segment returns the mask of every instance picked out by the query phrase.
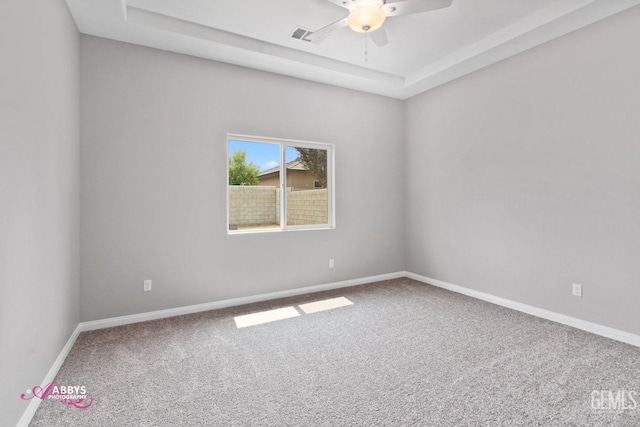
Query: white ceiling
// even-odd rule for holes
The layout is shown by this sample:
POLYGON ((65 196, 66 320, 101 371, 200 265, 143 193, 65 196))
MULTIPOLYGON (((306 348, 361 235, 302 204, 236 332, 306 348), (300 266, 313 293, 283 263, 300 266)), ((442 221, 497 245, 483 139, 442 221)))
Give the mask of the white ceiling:
POLYGON ((289 37, 297 25, 313 31, 347 16, 348 11, 325 0, 66 0, 80 31, 87 34, 244 66, 401 99, 405 99, 468 73, 639 4, 640 0, 453 0, 452 7, 419 14, 388 18, 384 25, 389 40, 386 46, 378 47, 368 40, 368 53, 365 61, 365 36, 346 28, 332 34, 317 45, 289 37))

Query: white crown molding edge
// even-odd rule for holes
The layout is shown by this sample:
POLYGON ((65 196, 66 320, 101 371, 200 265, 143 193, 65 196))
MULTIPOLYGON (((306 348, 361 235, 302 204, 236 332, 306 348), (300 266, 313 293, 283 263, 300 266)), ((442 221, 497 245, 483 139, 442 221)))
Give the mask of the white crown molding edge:
POLYGON ((565 0, 565 1, 534 14, 450 55, 444 59, 406 76, 406 83, 400 99, 406 99, 424 92, 468 74, 580 29, 640 4, 640 0, 625 0, 613 2, 609 0, 565 0))
POLYGON ((635 346, 640 348, 640 336, 627 332, 569 316, 511 300, 461 286, 409 272, 405 272, 405 276, 423 283, 451 291, 521 312, 534 316, 579 329, 598 335, 635 346))
MULTIPOLYGON (((146 26, 157 31, 166 31, 179 38, 187 37, 198 41, 201 47, 192 49, 188 54, 227 63, 362 91, 404 100, 554 39, 562 36, 640 4, 640 0, 566 0, 542 10, 444 58, 404 77, 396 76, 325 58, 318 57, 312 53, 274 45, 217 29, 159 14, 127 5, 125 0, 121 0, 124 7, 123 18, 130 22, 146 26), (256 60, 255 53, 261 54, 256 60)), ((170 49, 147 42, 145 46, 182 53, 177 49, 170 49)))
MULTIPOLYGON (((396 87, 403 87, 405 82, 404 77, 320 56, 313 53, 278 45, 185 20, 128 5, 126 9, 126 23, 147 27, 149 30, 170 33, 175 39, 189 39, 202 47, 195 47, 189 54, 211 60, 237 65, 328 84, 353 88, 357 90, 374 91, 380 95, 396 87)), ((164 50, 169 50, 165 46, 155 43, 149 38, 143 45, 164 50)), ((176 53, 186 53, 178 49, 172 49, 176 53)), ((180 43, 181 48, 185 49, 185 43, 180 43)))

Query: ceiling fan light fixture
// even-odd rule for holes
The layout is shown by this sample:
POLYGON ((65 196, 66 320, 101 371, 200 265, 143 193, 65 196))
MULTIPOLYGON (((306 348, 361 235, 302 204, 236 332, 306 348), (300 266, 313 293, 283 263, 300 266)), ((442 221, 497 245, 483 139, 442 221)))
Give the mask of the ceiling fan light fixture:
POLYGON ((365 33, 372 32, 379 28, 385 22, 386 15, 382 8, 378 6, 364 5, 363 6, 357 7, 351 10, 347 20, 349 27, 356 32, 365 33))

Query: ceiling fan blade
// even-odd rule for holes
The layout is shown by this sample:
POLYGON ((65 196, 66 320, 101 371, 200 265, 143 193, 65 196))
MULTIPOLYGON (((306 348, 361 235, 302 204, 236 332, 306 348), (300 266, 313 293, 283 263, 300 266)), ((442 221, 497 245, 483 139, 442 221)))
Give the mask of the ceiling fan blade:
POLYGON ((337 21, 322 28, 306 36, 305 35, 305 39, 310 41, 313 43, 319 43, 326 38, 326 36, 332 32, 348 26, 347 19, 348 18, 344 18, 344 19, 337 21))
POLYGON ((400 1, 387 1, 385 5, 382 7, 388 17, 420 13, 443 8, 451 7, 453 0, 402 0, 400 1))
POLYGON ((387 35, 385 30, 384 27, 382 27, 370 33, 370 37, 376 46, 381 47, 385 46, 388 42, 387 35))
POLYGON ((349 9, 349 4, 350 2, 346 0, 327 0, 330 2, 344 8, 349 9))

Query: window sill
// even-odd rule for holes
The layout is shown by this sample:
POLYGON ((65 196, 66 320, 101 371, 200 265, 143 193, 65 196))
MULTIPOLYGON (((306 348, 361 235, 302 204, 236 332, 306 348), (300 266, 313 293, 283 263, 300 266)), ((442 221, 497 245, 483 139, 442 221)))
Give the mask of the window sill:
POLYGON ((260 229, 238 230, 227 230, 227 235, 248 235, 253 234, 276 233, 306 231, 331 230, 335 229, 335 226, 325 225, 327 226, 295 226, 284 228, 268 228, 260 229))

